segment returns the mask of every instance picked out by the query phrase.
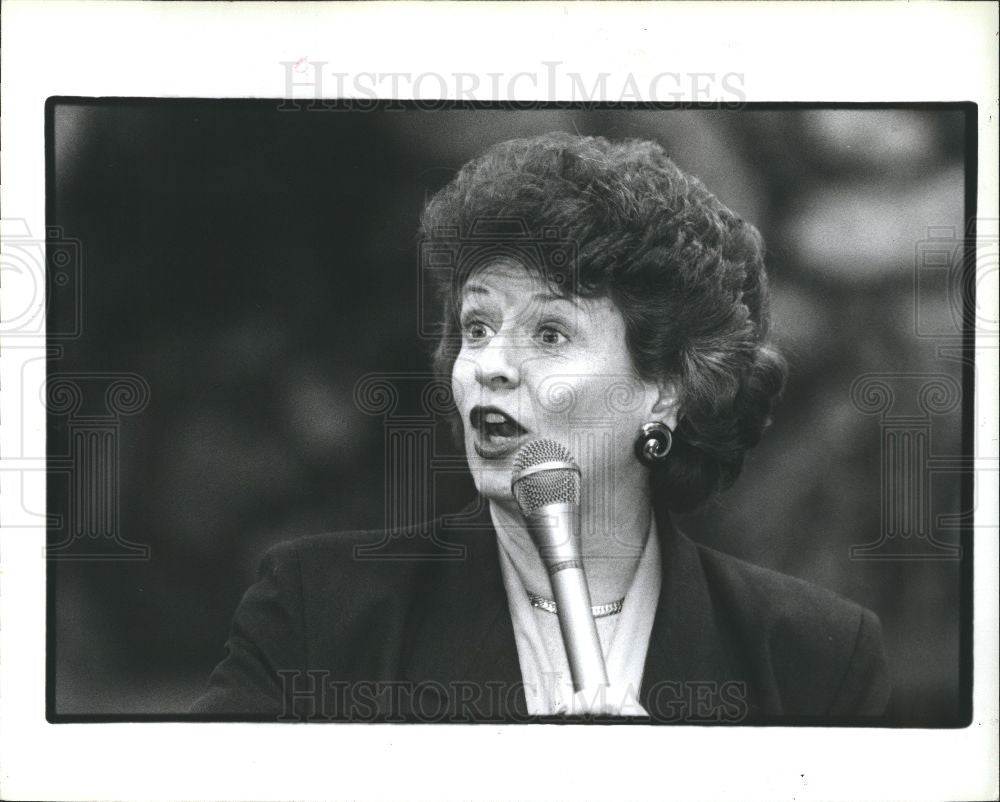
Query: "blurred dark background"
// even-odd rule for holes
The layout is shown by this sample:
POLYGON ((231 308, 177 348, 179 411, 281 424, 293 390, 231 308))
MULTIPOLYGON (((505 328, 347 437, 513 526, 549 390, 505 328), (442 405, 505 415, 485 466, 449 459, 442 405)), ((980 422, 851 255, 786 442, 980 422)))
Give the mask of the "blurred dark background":
MULTIPOLYGON (((881 420, 852 402, 851 385, 865 372, 963 375, 957 352, 939 353, 941 337, 925 336, 928 324, 946 339, 955 313, 947 284, 917 282, 920 248, 931 232, 962 238, 967 119, 962 109, 533 110, 279 111, 276 101, 50 101, 48 223, 80 243, 79 303, 54 291, 50 311, 51 373, 138 374, 150 389, 147 405, 117 423, 117 530, 122 538, 149 547, 149 559, 59 559, 50 570, 50 714, 181 714, 199 694, 222 652, 232 614, 268 545, 303 533, 385 526, 384 421, 359 409, 352 392, 366 373, 412 373, 426 369, 430 345, 419 332, 417 221, 423 202, 467 159, 504 138, 556 130, 658 139, 676 161, 762 231, 768 246, 777 337, 791 363, 790 384, 776 420, 734 488, 680 526, 698 540, 751 561, 821 584, 874 609, 883 621, 895 687, 891 720, 907 727, 956 724, 960 708, 960 562, 953 559, 851 560, 849 548, 877 541, 881 530, 881 420), (75 315, 83 335, 61 339, 53 335, 75 315)), ((928 504, 934 518, 961 513, 958 472, 938 472, 930 477, 928 504)), ((938 456, 961 453, 961 410, 934 415, 930 450, 938 456)), ((434 512, 457 508, 472 495, 471 479, 460 476, 442 486, 434 512)), ((69 417, 50 415, 50 456, 69 446, 69 417)), ((49 511, 69 511, 70 484, 50 474, 49 511)), ((52 543, 68 538, 69 514, 53 526, 52 543)), ((956 544, 956 530, 936 528, 935 537, 956 544)))

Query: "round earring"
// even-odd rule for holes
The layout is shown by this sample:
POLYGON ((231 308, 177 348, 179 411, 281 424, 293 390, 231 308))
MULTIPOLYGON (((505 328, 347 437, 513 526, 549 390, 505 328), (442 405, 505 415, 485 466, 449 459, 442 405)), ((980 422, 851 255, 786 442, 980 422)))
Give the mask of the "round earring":
POLYGON ((654 467, 663 463, 672 447, 672 430, 661 422, 649 422, 642 425, 635 443, 635 453, 640 462, 650 467, 654 467))

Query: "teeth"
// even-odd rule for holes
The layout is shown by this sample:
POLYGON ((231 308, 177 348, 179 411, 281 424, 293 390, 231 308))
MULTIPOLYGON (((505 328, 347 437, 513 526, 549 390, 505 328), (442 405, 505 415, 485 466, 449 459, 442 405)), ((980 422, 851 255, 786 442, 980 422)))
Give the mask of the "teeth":
POLYGON ((504 423, 506 419, 504 415, 499 413, 491 412, 485 415, 485 420, 487 423, 496 424, 504 423))

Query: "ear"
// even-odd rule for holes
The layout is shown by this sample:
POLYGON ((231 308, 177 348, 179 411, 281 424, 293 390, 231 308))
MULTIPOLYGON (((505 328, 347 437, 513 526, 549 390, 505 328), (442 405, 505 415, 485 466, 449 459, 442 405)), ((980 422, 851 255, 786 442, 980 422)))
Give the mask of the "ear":
POLYGON ((681 414, 681 402, 679 386, 674 380, 662 380, 657 383, 657 396, 650 410, 652 419, 660 421, 673 430, 677 429, 677 424, 681 414))

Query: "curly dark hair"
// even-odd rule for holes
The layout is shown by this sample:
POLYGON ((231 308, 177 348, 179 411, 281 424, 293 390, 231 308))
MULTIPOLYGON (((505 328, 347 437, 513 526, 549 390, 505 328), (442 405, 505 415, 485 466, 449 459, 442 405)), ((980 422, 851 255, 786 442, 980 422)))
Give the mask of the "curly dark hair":
MULTIPOLYGON (((626 323, 627 345, 637 372, 645 380, 673 379, 681 390, 681 413, 670 458, 650 474, 654 494, 675 511, 691 510, 734 482, 742 468, 745 452, 759 442, 785 381, 785 362, 768 341, 769 321, 763 242, 758 231, 723 205, 703 184, 675 165, 656 142, 636 140, 617 141, 559 133, 501 142, 463 166, 453 180, 426 203, 420 227, 424 242, 441 241, 443 231, 463 241, 485 221, 519 220, 526 240, 537 241, 554 231, 577 248, 569 278, 543 258, 534 263, 554 287, 584 297, 608 297, 621 310, 626 323)), ((448 382, 459 349, 457 295, 477 260, 458 258, 457 269, 440 285, 444 327, 434 357, 436 375, 448 382)))

